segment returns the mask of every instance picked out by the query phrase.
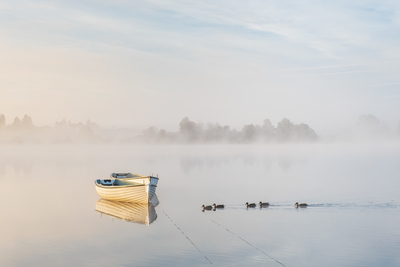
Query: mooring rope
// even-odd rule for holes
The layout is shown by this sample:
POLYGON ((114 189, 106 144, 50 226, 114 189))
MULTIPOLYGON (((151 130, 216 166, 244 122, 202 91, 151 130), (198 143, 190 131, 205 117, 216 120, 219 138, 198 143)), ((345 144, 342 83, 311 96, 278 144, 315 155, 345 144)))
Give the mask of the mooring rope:
POLYGON ((252 244, 238 235, 237 235, 233 232, 223 226, 215 221, 211 219, 212 223, 213 222, 230 233, 242 240, 244 242, 251 246, 260 252, 267 256, 271 259, 283 266, 286 267, 284 264, 272 257, 268 254, 261 250, 257 247, 252 244))
POLYGON ((213 265, 213 264, 205 255, 194 243, 180 228, 166 213, 163 209, 162 211, 166 216, 175 226, 187 239, 204 257, 209 263, 213 265))

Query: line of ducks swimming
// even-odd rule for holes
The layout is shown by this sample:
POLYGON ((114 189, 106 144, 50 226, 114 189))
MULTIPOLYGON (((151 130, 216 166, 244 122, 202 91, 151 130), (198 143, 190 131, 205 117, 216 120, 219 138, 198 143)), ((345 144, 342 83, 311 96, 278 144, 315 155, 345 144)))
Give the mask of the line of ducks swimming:
MULTIPOLYGON (((222 204, 216 205, 215 203, 212 205, 206 205, 208 206, 202 205, 202 210, 203 212, 206 210, 211 210, 215 211, 217 209, 223 209, 225 206, 222 204)), ((294 204, 296 208, 304 208, 308 206, 308 204, 306 203, 299 203, 297 202, 294 204)), ((270 205, 269 202, 264 202, 260 201, 258 205, 259 205, 260 208, 267 207, 270 205)), ((250 203, 246 202, 246 204, 245 204, 247 208, 254 208, 257 206, 256 203, 250 203)))
MULTIPOLYGON (((303 208, 308 206, 308 204, 306 203, 299 203, 297 202, 293 205, 295 205, 297 209, 299 207, 303 208)), ((259 205, 260 208, 264 207, 268 207, 270 205, 269 202, 261 202, 260 200, 259 205)), ((246 204, 245 204, 247 208, 253 208, 257 206, 255 203, 250 203, 246 202, 246 204)))
POLYGON ((202 211, 204 212, 206 210, 211 210, 215 211, 217 209, 224 209, 225 206, 222 204, 216 205, 215 203, 212 205, 207 205, 209 206, 202 205, 202 211))

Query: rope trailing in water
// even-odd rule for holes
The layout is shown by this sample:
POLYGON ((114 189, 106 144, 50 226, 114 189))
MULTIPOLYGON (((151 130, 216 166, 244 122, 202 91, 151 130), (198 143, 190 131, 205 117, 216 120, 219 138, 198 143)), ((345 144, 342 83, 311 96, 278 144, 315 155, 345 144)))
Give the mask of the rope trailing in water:
POLYGON ((162 210, 162 211, 166 216, 175 226, 186 238, 204 257, 209 263, 213 265, 213 264, 204 254, 194 243, 180 228, 166 213, 166 212, 162 210))
POLYGON ((242 240, 244 242, 251 246, 260 252, 267 256, 271 259, 283 266, 286 267, 284 264, 272 257, 252 244, 241 237, 237 235, 231 231, 220 224, 213 220, 210 220, 213 222, 230 233, 242 240))

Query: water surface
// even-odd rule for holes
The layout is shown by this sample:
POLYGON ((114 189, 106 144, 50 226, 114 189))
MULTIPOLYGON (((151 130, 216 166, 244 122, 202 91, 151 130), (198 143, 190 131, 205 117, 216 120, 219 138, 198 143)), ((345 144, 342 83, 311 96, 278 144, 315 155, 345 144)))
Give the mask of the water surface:
MULTIPOLYGON (((399 204, 400 144, 359 144, 327 145, 286 145, 238 146, 230 145, 190 146, 56 145, 50 146, 2 145, 0 160, 0 200, 2 204, 1 221, 0 266, 149 266, 167 265, 182 266, 400 266, 400 214, 399 204), (157 195, 161 204, 154 208, 157 217, 148 224, 134 218, 127 220, 114 213, 106 214, 95 210, 99 199, 94 187, 94 179, 109 177, 109 173, 126 171, 147 175, 159 175, 160 179, 157 195), (201 212, 201 204, 226 204, 225 210, 201 212), (269 208, 246 209, 244 204, 248 202, 270 201, 269 208), (311 204, 306 208, 296 209, 293 204, 297 201, 311 204)), ((146 209, 141 207, 131 209, 136 214, 146 209)), ((117 205, 113 211, 118 212, 121 207, 117 205)))

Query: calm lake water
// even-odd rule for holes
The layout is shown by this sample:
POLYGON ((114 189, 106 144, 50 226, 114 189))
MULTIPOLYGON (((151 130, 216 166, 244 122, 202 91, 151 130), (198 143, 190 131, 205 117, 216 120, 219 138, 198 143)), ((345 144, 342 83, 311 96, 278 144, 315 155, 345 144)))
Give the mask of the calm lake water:
MULTIPOLYGON (((0 266, 263 266, 400 266, 400 143, 381 143, 376 144, 262 145, 157 146, 119 145, 56 145, 50 146, 0 145, 0 200, 2 204, 0 237, 0 266), (160 179, 157 194, 160 204, 153 209, 158 217, 148 225, 139 219, 121 220, 116 217, 122 217, 118 203, 111 210, 115 217, 96 211, 100 198, 95 191, 94 180, 108 177, 111 172, 132 172, 147 175, 158 175, 160 179), (201 205, 214 203, 227 205, 224 210, 201 212, 201 205), (270 202, 270 208, 245 208, 245 202, 270 202), (293 205, 296 201, 309 203, 309 207, 296 209, 293 205)), ((124 212, 141 213, 133 206, 124 212)))

